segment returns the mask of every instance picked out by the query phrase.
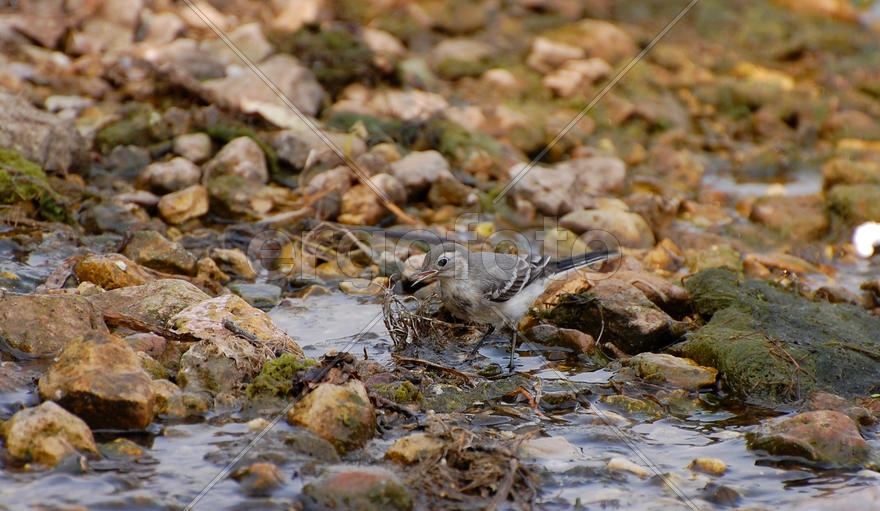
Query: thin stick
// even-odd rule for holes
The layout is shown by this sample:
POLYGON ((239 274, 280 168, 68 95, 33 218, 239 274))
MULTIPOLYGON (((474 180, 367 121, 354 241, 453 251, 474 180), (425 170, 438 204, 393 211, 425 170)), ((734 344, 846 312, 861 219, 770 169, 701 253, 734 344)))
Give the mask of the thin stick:
POLYGON ((109 311, 103 312, 104 321, 109 325, 126 328, 136 331, 153 333, 161 336, 171 341, 180 342, 198 342, 202 340, 190 334, 174 332, 174 331, 160 326, 148 323, 127 315, 109 311))
POLYGON ((479 378, 479 376, 475 374, 462 372, 455 369, 422 359, 416 358, 404 357, 394 354, 390 355, 399 362, 406 363, 413 363, 440 370, 445 371, 460 377, 465 380, 468 384, 472 384, 471 378, 479 378))

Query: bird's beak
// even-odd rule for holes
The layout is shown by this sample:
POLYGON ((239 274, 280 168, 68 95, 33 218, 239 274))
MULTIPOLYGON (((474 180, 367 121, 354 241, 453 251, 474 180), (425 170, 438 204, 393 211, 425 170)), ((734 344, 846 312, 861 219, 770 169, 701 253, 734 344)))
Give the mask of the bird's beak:
POLYGON ((423 270, 425 271, 420 271, 412 275, 410 278, 413 284, 417 284, 425 280, 435 276, 439 273, 438 270, 423 270))

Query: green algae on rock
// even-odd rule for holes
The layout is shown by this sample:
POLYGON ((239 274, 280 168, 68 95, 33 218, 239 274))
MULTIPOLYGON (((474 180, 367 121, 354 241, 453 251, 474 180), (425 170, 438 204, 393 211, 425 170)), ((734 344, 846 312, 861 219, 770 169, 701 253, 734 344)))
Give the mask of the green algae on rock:
POLYGON ((51 221, 66 222, 72 222, 72 217, 65 204, 64 198, 53 189, 46 175, 40 165, 25 158, 18 152, 7 149, 0 149, 0 204, 12 204, 19 201, 29 201, 35 204, 41 217, 51 221))
POLYGON ((814 302, 766 282, 753 280, 741 282, 731 270, 716 268, 703 271, 685 281, 685 286, 693 299, 695 308, 703 317, 712 317, 706 325, 689 334, 686 341, 675 347, 675 351, 701 364, 714 367, 724 375, 723 382, 737 396, 751 402, 771 406, 778 406, 805 397, 810 391, 823 390, 843 396, 867 395, 877 391, 877 362, 880 357, 880 345, 875 336, 880 329, 880 320, 862 309, 851 305, 814 302))
POLYGON ((318 365, 316 360, 302 358, 290 353, 284 354, 273 360, 266 361, 260 372, 246 389, 247 395, 251 398, 261 395, 266 395, 285 398, 290 396, 294 386, 294 379, 299 372, 318 365))

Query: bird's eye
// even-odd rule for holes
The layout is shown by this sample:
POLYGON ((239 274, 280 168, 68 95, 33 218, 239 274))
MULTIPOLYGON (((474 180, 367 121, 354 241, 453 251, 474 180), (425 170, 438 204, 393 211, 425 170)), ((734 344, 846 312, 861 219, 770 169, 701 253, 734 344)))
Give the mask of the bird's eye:
POLYGON ((442 257, 438 259, 437 263, 438 267, 443 267, 448 263, 448 259, 446 257, 442 257))

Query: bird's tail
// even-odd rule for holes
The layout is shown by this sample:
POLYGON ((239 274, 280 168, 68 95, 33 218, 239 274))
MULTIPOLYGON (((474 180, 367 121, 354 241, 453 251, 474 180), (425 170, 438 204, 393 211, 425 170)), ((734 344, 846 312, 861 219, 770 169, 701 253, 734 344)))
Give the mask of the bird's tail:
POLYGON ((562 259, 556 260, 550 263, 553 267, 553 274, 561 273, 580 268, 592 264, 605 261, 619 256, 618 252, 610 250, 599 250, 585 253, 562 259))

